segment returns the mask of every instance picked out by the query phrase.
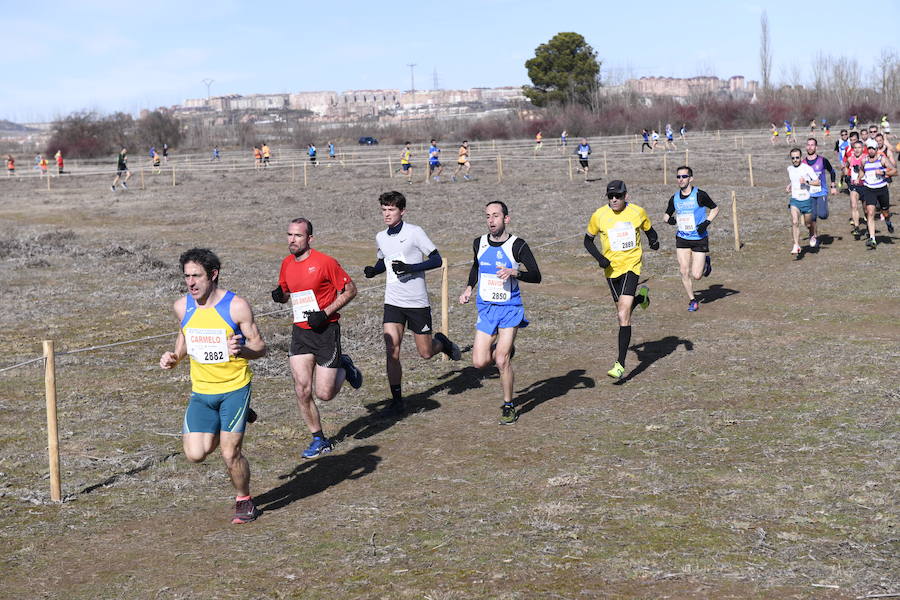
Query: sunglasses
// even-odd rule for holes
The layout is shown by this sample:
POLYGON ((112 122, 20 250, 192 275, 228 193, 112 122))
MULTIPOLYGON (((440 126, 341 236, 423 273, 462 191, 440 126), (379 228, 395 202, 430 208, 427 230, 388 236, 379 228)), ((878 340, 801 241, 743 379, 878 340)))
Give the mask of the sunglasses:
POLYGON ((692 176, 688 175, 679 174, 675 176, 678 179, 688 179, 692 176))
POLYGON ((624 199, 625 195, 626 194, 608 194, 608 199, 624 199))

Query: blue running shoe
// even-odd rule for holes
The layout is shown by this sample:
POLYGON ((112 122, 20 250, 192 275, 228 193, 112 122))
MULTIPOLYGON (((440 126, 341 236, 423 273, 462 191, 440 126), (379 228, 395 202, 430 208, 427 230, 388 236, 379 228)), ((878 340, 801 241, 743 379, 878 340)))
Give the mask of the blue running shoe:
POLYGON ((705 258, 705 262, 704 269, 702 275, 703 277, 707 277, 711 274, 712 270, 711 263, 711 259, 709 255, 708 254, 705 258))
POLYGON ((303 458, 310 459, 329 452, 333 449, 333 444, 329 439, 322 437, 314 437, 308 448, 302 453, 303 458))
POLYGON ((345 370, 346 374, 346 380, 354 389, 358 389, 362 386, 363 380, 363 376, 361 372, 354 364, 349 355, 341 354, 341 360, 342 366, 345 370))
POLYGON ((691 299, 688 306, 688 311, 690 312, 694 312, 698 310, 699 310, 699 304, 697 300, 695 299, 691 299))

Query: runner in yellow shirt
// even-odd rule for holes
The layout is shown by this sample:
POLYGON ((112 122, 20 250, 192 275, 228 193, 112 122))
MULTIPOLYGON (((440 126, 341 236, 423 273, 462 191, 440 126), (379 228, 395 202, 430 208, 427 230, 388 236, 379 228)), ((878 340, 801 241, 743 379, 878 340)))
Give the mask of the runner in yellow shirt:
POLYGON ((161 369, 171 370, 184 358, 189 355, 192 391, 183 422, 182 440, 185 456, 191 462, 200 463, 221 444, 223 459, 236 493, 236 500, 232 524, 252 522, 260 514, 250 497, 250 472, 248 460, 242 454, 242 445, 246 423, 255 420, 255 413, 250 409, 251 377, 247 361, 265 356, 267 347, 259 332, 248 302, 230 291, 218 288, 218 279, 221 263, 214 253, 207 249, 195 248, 181 254, 180 261, 188 293, 176 301, 173 308, 181 326, 173 350, 163 353, 159 362, 161 369))
POLYGON ((413 167, 411 163, 411 142, 407 141, 405 143, 405 147, 401 154, 401 170, 406 174, 408 183, 412 185, 412 169, 413 167))
POLYGON ((631 337, 631 314, 638 304, 645 310, 649 304, 649 288, 645 285, 637 290, 642 264, 642 249, 640 231, 644 231, 651 249, 655 250, 659 248, 658 234, 653 228, 645 210, 637 205, 627 202, 627 188, 622 180, 612 180, 607 186, 608 205, 598 209, 591 216, 584 239, 584 246, 603 268, 613 299, 617 306, 619 327, 618 338, 618 359, 607 374, 614 378, 621 378, 625 371, 624 364, 631 337), (600 234, 600 249, 595 242, 595 237, 600 234))

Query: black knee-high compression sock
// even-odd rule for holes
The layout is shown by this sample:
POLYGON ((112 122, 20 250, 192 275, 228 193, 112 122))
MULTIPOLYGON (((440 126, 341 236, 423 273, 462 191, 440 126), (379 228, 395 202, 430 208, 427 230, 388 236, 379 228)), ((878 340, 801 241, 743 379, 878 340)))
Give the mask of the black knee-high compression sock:
POLYGON ((624 366, 627 350, 630 344, 632 327, 630 326, 620 326, 618 336, 618 361, 620 365, 624 366))

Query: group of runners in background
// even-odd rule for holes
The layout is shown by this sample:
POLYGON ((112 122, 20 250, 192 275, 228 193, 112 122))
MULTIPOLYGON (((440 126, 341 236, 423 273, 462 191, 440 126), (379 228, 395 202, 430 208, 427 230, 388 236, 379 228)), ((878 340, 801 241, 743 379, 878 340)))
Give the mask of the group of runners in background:
POLYGON ((849 196, 851 233, 856 240, 865 239, 867 247, 874 250, 878 244, 876 237, 876 222, 880 217, 890 234, 894 232, 890 211, 889 183, 897 173, 897 162, 900 158, 900 143, 895 160, 890 143, 890 127, 885 114, 881 130, 874 124, 856 131, 841 130, 834 146, 839 174, 826 157, 819 155, 817 138, 808 137, 804 150, 794 146, 790 151, 789 182, 786 189, 790 194, 789 206, 791 217, 793 245, 790 253, 800 258, 803 251, 800 244, 800 230, 801 220, 809 234, 809 248, 814 249, 819 245, 818 221, 829 217, 829 196, 834 196, 839 190, 849 196), (859 214, 861 204, 865 215, 859 214))

